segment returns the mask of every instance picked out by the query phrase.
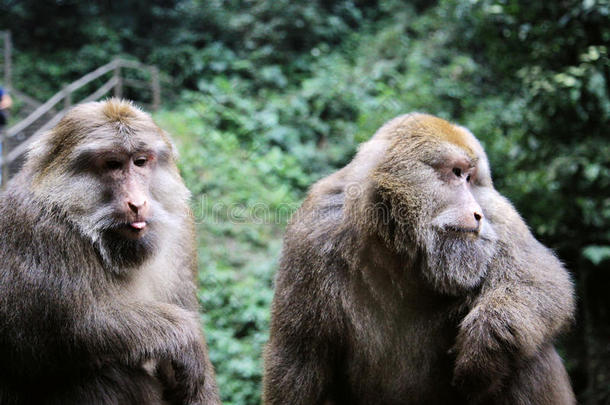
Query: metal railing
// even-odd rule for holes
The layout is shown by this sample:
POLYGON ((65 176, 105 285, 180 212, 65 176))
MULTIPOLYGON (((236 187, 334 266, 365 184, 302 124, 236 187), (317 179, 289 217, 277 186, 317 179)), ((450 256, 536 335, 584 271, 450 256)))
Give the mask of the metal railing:
POLYGON ((121 59, 116 59, 98 68, 66 86, 25 118, 6 130, 2 132, 2 155, 0 159, 0 167, 2 171, 2 182, 0 186, 4 187, 10 174, 10 165, 25 153, 29 145, 57 124, 74 103, 73 96, 75 92, 91 82, 113 71, 110 79, 97 89, 82 99, 78 103, 98 100, 112 90, 115 97, 122 97, 123 86, 140 87, 149 85, 152 95, 151 110, 156 110, 160 103, 160 93, 159 72, 157 67, 142 64, 138 62, 121 59), (123 68, 135 69, 148 71, 150 75, 150 81, 135 80, 122 77, 121 72, 123 68), (32 134, 9 150, 9 141, 27 130, 35 128, 32 134), (54 114, 57 109, 58 104, 63 102, 63 108, 54 114), (51 118, 46 117, 50 114, 53 114, 51 118))

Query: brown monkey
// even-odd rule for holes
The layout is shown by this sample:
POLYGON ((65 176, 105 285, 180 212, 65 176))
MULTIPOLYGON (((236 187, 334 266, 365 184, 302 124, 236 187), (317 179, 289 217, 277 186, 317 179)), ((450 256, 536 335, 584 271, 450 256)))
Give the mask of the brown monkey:
POLYGON ((534 238, 511 204, 493 188, 487 157, 478 141, 468 130, 431 116, 415 113, 398 117, 382 127, 369 142, 363 144, 351 164, 315 184, 287 230, 273 301, 270 339, 265 352, 264 397, 265 404, 517 404, 558 405, 575 403, 568 377, 551 341, 570 323, 574 309, 573 288, 569 275, 554 255, 534 238))
POLYGON ((154 124, 151 117, 125 101, 113 100, 89 103, 74 107, 58 125, 34 144, 30 150, 24 167, 10 183, 0 202, 0 404, 220 404, 212 367, 199 323, 195 284, 196 260, 193 219, 188 207, 189 194, 182 181, 174 162, 174 150, 166 134, 154 124))

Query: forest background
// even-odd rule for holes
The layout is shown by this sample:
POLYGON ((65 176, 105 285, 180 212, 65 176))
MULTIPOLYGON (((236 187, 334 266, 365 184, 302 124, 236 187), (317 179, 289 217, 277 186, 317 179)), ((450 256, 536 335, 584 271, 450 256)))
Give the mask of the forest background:
MULTIPOLYGON (((262 368, 261 352, 267 337, 274 276, 286 222, 302 200, 310 184, 350 162, 359 143, 368 139, 381 124, 396 115, 415 110, 435 114, 470 128, 483 143, 489 155, 496 188, 512 200, 539 240, 553 248, 570 270, 577 285, 578 311, 574 327, 558 344, 581 404, 610 404, 610 166, 610 2, 606 0, 572 0, 550 1, 502 0, 375 1, 341 0, 298 2, 287 0, 169 0, 87 1, 65 0, 0 0, 0 29, 11 30, 14 43, 12 87, 43 102, 66 84, 119 56, 159 66, 163 81, 163 106, 154 116, 158 123, 173 135, 181 152, 180 168, 193 196, 193 208, 198 224, 202 316, 223 400, 227 404, 259 404, 262 368)), ((12 119, 17 120, 21 103, 17 98, 12 119)))

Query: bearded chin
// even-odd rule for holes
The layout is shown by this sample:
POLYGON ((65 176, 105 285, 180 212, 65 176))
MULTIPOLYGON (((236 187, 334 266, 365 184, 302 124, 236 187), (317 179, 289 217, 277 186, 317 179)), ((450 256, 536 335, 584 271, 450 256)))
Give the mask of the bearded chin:
POLYGON ((100 252, 104 261, 118 273, 122 273, 126 269, 132 268, 138 266, 151 257, 157 246, 156 239, 153 232, 149 232, 145 235, 137 239, 131 239, 124 237, 112 230, 107 230, 102 233, 101 238, 99 242, 100 252))
POLYGON ((450 232, 436 228, 431 228, 428 233, 424 242, 424 263, 423 276, 432 286, 438 292, 454 296, 460 296, 478 287, 487 273, 488 267, 496 252, 495 234, 489 229, 478 236, 450 232))

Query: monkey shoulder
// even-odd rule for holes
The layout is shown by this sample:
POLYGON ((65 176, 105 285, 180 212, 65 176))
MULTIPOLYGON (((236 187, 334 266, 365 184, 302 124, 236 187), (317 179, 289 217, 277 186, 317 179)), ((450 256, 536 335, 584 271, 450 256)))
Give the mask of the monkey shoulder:
POLYGON ((492 269, 492 277, 494 268, 503 270, 512 269, 508 274, 516 276, 538 275, 546 273, 554 273, 568 275, 567 271, 551 249, 539 242, 534 236, 524 220, 509 200, 493 189, 484 189, 480 196, 486 208, 486 215, 496 235, 498 248, 498 253, 492 269))
MULTIPOLYGON (((52 255, 59 250, 72 239, 74 232, 67 223, 58 218, 62 216, 44 209, 26 193, 5 195, 0 203, 0 211, 2 219, 0 219, 0 229, 1 235, 0 240, 4 248, 0 253, 5 259, 11 258, 21 263, 31 260, 41 265, 45 263, 44 256, 52 255)), ((3 261, 0 266, 6 266, 7 262, 3 261)))
POLYGON ((84 304, 88 301, 83 297, 91 292, 91 284, 86 275, 103 274, 97 260, 84 260, 85 257, 96 257, 96 253, 90 243, 86 243, 76 230, 61 213, 52 209, 44 209, 26 190, 18 189, 4 195, 0 204, 0 259, 1 279, 14 287, 5 292, 6 307, 18 311, 30 311, 26 308, 39 308, 42 314, 53 316, 55 309, 61 312, 62 304, 69 302, 78 302, 84 304))

